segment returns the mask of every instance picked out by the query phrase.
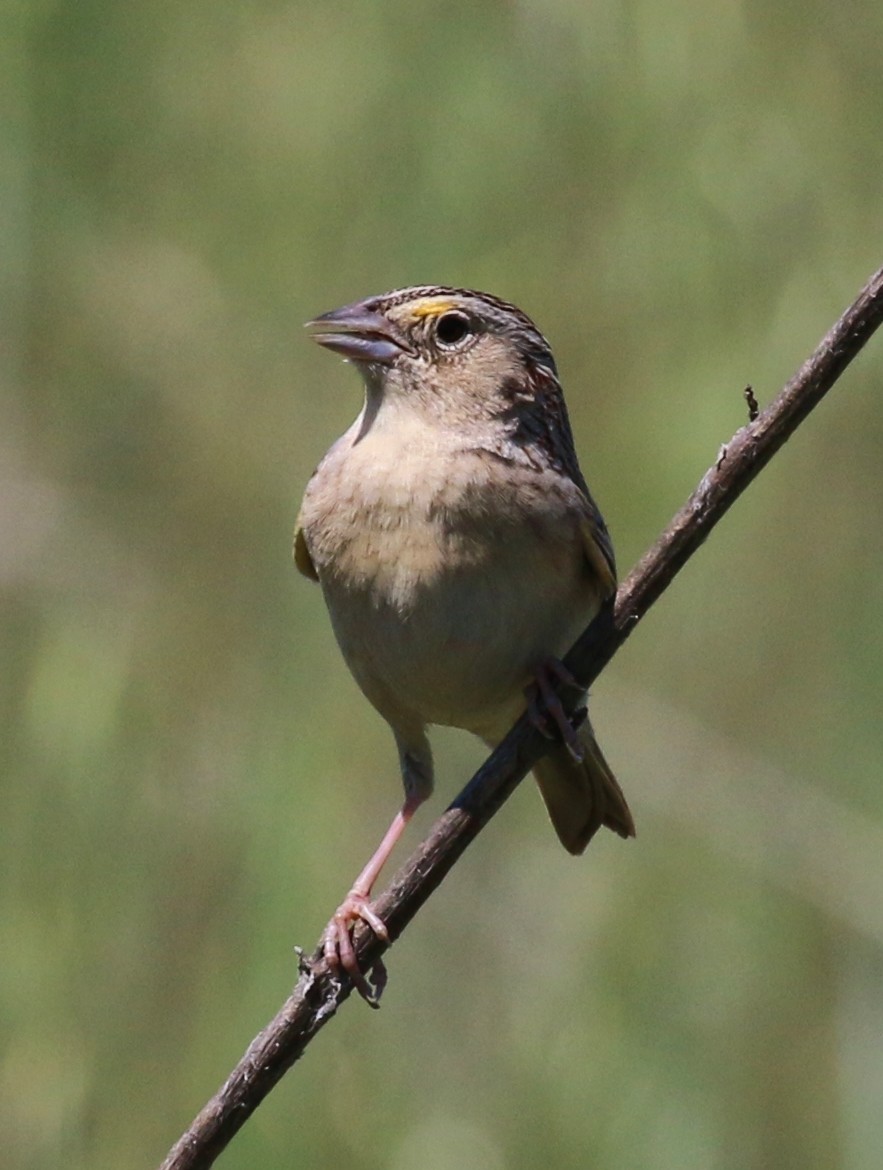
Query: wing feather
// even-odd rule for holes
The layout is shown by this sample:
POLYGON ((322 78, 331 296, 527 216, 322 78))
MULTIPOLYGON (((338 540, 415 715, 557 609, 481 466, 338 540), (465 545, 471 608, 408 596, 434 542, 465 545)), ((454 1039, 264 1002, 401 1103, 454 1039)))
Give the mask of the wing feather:
POLYGON ((318 582, 318 575, 307 545, 302 527, 299 522, 295 530, 293 549, 294 562, 298 570, 306 577, 318 582))

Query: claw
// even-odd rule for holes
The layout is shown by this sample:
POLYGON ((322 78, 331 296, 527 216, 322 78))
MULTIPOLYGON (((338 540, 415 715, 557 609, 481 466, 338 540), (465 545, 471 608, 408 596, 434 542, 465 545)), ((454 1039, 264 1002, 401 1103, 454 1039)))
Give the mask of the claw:
POLYGON ((526 688, 527 710, 531 723, 547 738, 554 738, 556 732, 560 735, 571 757, 578 763, 583 762, 584 750, 571 718, 567 713, 555 688, 555 684, 577 690, 582 695, 583 689, 561 661, 551 658, 541 664, 536 670, 533 682, 526 688))
POLYGON ((364 921, 382 942, 389 942, 389 936, 386 926, 373 909, 365 895, 353 889, 347 896, 332 918, 323 935, 322 946, 325 959, 330 969, 336 973, 342 970, 348 975, 359 994, 373 1007, 379 1007, 379 999, 387 980, 387 973, 382 960, 378 959, 371 971, 374 986, 360 969, 352 938, 352 928, 359 921, 364 921))

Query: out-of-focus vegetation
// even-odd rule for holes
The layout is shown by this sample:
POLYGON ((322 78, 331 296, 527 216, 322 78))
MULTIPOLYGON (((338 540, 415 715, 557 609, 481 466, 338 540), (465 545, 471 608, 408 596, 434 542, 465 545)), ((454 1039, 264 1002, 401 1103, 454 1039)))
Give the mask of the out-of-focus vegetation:
MULTIPOLYGON (((523 305, 555 345, 585 472, 609 520, 624 571, 656 535, 745 415, 744 384, 768 401, 883 257, 883 8, 871 3, 487 3, 27 2, 6 6, 0 43, 0 192, 2 731, 0 838, 0 1140, 9 1170, 151 1166, 160 1158, 295 980, 294 943, 310 946, 400 800, 393 741, 342 667, 318 592, 291 569, 288 546, 300 492, 315 462, 359 408, 358 378, 307 342, 300 322, 347 300, 411 282, 446 282, 483 287, 523 305)), ((883 1145, 883 762, 882 339, 877 339, 650 615, 595 688, 593 720, 639 819, 636 843, 603 837, 577 862, 560 851, 531 784, 524 785, 391 954, 391 984, 379 1016, 354 1003, 327 1029, 223 1157, 223 1166, 524 1170, 541 1165, 619 1170, 877 1170, 883 1145)), ((410 842, 483 756, 463 735, 436 735, 440 792, 410 842)))

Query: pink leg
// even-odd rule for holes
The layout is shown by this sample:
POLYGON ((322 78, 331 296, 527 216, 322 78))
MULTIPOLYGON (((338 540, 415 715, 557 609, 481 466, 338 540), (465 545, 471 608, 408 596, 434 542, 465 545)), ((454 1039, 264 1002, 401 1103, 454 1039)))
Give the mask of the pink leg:
MULTIPOLYGON (((377 995, 359 968, 351 934, 352 927, 360 920, 364 921, 382 941, 388 941, 389 937, 386 926, 370 905, 370 896, 374 883, 422 799, 408 796, 402 808, 396 815, 377 849, 357 878, 347 896, 338 908, 323 934, 323 947, 325 959, 332 970, 338 971, 342 968, 348 974, 359 993, 370 1003, 376 1006, 377 995)), ((383 966, 378 964, 379 984, 384 976, 383 966)))
POLYGON ((555 689, 556 683, 575 688, 582 693, 582 689, 567 669, 558 659, 550 658, 539 665, 535 672, 534 681, 526 688, 527 710, 531 721, 547 738, 554 738, 554 733, 548 728, 550 719, 561 736, 570 754, 576 762, 583 762, 584 751, 578 735, 555 689))

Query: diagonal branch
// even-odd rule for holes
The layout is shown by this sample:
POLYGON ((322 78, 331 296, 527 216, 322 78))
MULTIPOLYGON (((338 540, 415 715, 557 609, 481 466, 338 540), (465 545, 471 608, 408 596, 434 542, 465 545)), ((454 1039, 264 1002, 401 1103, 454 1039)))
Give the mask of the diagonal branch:
MULTIPOLYGON (((569 653, 564 662, 581 684, 591 684, 650 607, 730 507, 836 381, 883 321, 883 268, 877 272, 772 404, 733 436, 673 521, 620 587, 614 604, 600 613, 569 653)), ((318 951, 301 965, 299 982, 277 1015, 255 1039, 226 1082, 170 1152, 160 1170, 203 1170, 209 1166, 353 989, 331 975, 318 951)), ((426 840, 403 865, 374 906, 395 940, 476 836, 548 747, 548 743, 523 716, 434 826, 426 840)), ((356 946, 363 969, 376 962, 388 947, 363 926, 356 930, 356 946)), ((753 397, 746 396, 753 416, 753 397)))

